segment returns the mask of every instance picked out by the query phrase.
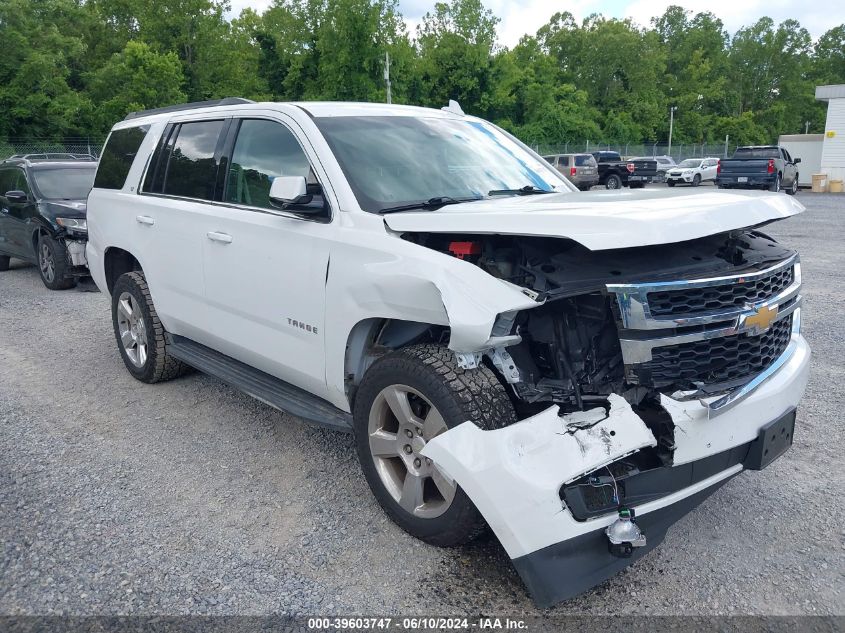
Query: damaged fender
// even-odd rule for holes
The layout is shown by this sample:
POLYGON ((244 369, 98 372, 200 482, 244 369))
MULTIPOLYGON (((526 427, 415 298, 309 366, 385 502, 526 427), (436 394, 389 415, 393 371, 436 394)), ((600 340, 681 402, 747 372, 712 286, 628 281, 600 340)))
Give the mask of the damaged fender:
POLYGON ((622 397, 611 393, 609 413, 602 408, 560 416, 555 405, 536 415, 503 429, 485 431, 470 422, 463 423, 428 442, 421 453, 433 460, 443 472, 462 487, 493 530, 511 558, 517 558, 541 548, 596 528, 594 522, 576 523, 560 498, 559 489, 562 485, 645 447, 656 445, 655 437, 622 397))

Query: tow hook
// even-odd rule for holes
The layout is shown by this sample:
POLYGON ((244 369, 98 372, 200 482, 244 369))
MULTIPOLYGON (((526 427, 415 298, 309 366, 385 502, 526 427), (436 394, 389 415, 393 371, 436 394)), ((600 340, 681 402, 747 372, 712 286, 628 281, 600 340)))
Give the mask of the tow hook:
POLYGON ((612 555, 622 558, 627 558, 631 556, 634 548, 641 547, 646 545, 646 537, 634 521, 635 511, 632 509, 621 507, 618 512, 618 517, 616 521, 606 528, 605 532, 609 542, 609 550, 612 555))

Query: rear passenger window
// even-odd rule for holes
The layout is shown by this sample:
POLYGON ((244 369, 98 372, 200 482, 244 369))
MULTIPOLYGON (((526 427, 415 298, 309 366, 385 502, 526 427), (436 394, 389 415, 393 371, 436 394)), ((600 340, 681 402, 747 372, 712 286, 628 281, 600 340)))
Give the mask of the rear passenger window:
POLYGON ((272 121, 247 119, 242 121, 235 144, 228 176, 224 201, 269 209, 275 208, 270 204, 269 197, 270 187, 274 178, 280 176, 304 176, 309 183, 316 183, 311 171, 309 161, 297 140, 289 130, 280 124, 272 121))
POLYGON ((562 166, 569 166, 569 162, 570 160, 569 156, 561 156, 559 160, 559 165, 562 166))
POLYGON ((217 169, 215 153, 225 121, 219 120, 183 123, 179 126, 166 167, 162 193, 170 195, 208 200, 213 200, 217 169))
POLYGON ((115 189, 122 189, 137 152, 148 131, 150 126, 141 126, 114 130, 111 134, 100 158, 94 184, 94 188, 115 189))

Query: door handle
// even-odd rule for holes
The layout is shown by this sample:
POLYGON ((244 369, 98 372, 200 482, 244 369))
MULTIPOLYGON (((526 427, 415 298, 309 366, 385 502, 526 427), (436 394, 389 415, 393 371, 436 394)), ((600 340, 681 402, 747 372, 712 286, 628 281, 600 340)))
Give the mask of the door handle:
POLYGON ((151 226, 155 225, 155 219, 151 217, 147 216, 140 215, 136 217, 136 221, 141 224, 151 226))
POLYGON ((232 243, 232 237, 228 234, 217 232, 207 232, 207 236, 210 240, 226 244, 232 243))

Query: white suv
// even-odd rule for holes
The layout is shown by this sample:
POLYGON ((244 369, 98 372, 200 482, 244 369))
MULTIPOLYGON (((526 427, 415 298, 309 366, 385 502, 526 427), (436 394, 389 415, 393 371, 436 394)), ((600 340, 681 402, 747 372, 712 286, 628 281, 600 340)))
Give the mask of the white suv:
POLYGON ((694 186, 698 186, 705 181, 715 181, 718 171, 719 158, 691 158, 683 161, 666 172, 666 181, 669 187, 675 186, 675 184, 684 183, 694 186))
POLYGON ((600 582, 656 546, 672 523, 742 469, 761 469, 790 447, 797 405, 807 380, 809 349, 799 332, 801 277, 797 254, 752 228, 803 211, 791 197, 755 197, 739 192, 678 196, 666 190, 578 192, 538 155, 498 127, 450 108, 444 111, 390 105, 325 103, 256 103, 235 99, 135 113, 112 128, 88 204, 88 265, 99 288, 110 295, 116 342, 129 373, 148 384, 176 377, 189 366, 218 377, 268 404, 315 423, 353 432, 363 472, 382 507, 403 529, 432 544, 456 546, 491 526, 539 605, 553 604, 600 582))

